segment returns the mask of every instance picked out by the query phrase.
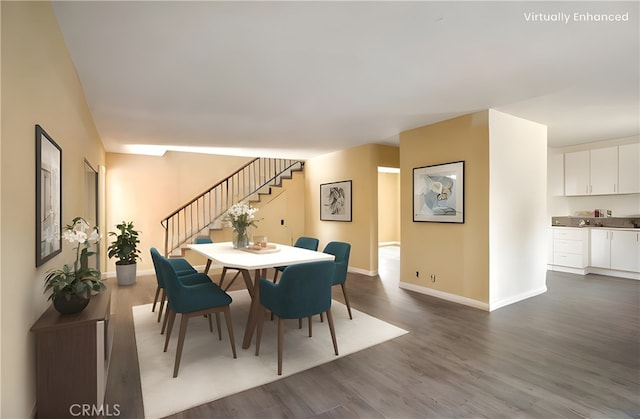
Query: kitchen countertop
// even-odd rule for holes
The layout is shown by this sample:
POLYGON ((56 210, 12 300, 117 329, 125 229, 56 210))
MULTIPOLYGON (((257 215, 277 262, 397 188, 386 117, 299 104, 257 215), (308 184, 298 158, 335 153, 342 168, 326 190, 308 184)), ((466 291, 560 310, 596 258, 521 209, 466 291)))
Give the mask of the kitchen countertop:
POLYGON ((619 229, 630 230, 635 231, 640 230, 640 217, 584 217, 562 216, 553 216, 551 222, 551 226, 556 227, 589 228, 596 228, 619 229))

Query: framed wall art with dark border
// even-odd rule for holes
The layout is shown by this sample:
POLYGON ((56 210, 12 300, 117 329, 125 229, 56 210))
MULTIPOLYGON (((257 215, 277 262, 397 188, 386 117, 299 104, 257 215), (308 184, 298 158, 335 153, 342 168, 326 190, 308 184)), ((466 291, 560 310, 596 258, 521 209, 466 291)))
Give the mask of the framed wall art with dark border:
POLYGON ((35 175, 36 183, 36 218, 36 266, 40 266, 50 259, 54 257, 62 251, 61 222, 61 209, 62 149, 45 131, 41 126, 35 125, 36 157, 36 171, 35 175))
POLYGON ((352 221, 352 180, 322 184, 320 186, 320 219, 324 221, 352 221))
POLYGON ((464 161, 413 168, 413 222, 421 222, 464 223, 464 161))

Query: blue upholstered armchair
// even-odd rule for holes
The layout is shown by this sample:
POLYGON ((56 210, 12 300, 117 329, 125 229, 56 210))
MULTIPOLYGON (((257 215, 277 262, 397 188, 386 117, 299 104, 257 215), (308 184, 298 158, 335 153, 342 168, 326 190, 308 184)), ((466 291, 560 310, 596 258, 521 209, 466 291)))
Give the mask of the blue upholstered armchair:
MULTIPOLYGON (((284 269, 280 281, 276 284, 264 278, 260 279, 259 285, 260 295, 260 302, 265 309, 270 311, 278 317, 278 375, 282 375, 282 363, 284 332, 284 319, 300 319, 305 317, 309 318, 309 336, 312 336, 311 323, 311 316, 326 312, 335 354, 339 355, 331 311, 331 291, 334 266, 334 262, 324 261, 291 265, 284 269)), ((265 313, 261 314, 258 323, 256 346, 256 355, 259 355, 260 344, 264 322, 265 313)))
POLYGON ((150 252, 156 274, 157 286, 154 301, 152 308, 152 312, 155 312, 155 307, 161 292, 160 304, 158 316, 158 323, 162 316, 162 314, 166 297, 164 281, 161 270, 160 271, 158 261, 162 259, 166 259, 171 265, 178 276, 183 278, 183 282, 187 284, 193 284, 206 282, 210 282, 209 276, 202 276, 202 274, 198 274, 197 270, 186 260, 182 258, 172 258, 168 259, 164 258, 155 247, 151 247, 150 252))
POLYGON ((332 241, 327 244, 323 251, 325 253, 334 255, 335 259, 334 260, 335 268, 332 280, 332 285, 339 285, 341 286, 349 316, 350 319, 352 319, 351 309, 345 285, 347 277, 347 272, 351 245, 348 243, 332 241))
MULTIPOLYGON (((315 238, 300 236, 294 244, 294 247, 302 248, 310 250, 317 251, 319 243, 319 240, 315 238)), ((277 280, 278 274, 284 270, 285 266, 275 267, 275 272, 273 280, 274 284, 277 280)))
POLYGON ((175 360, 173 378, 177 377, 189 319, 192 317, 207 316, 211 319, 211 314, 224 313, 233 355, 236 359, 236 350, 229 306, 232 301, 231 297, 212 282, 189 285, 183 283, 172 266, 166 258, 158 259, 158 264, 164 280, 168 301, 167 309, 168 321, 164 350, 166 352, 177 312, 181 314, 180 328, 175 360))

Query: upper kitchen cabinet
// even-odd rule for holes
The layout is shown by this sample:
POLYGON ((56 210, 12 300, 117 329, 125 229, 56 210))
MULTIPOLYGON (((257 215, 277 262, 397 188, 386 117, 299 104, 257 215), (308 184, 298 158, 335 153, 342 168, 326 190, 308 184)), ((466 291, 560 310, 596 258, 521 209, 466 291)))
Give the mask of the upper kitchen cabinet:
POLYGON ((619 185, 618 192, 623 194, 630 193, 640 193, 640 143, 624 145, 619 146, 619 185))
POLYGON ((590 150, 590 183, 589 194, 595 195, 610 194, 614 194, 618 192, 618 147, 607 147, 609 148, 594 149, 590 150))
POLYGON ((585 151, 566 153, 564 162, 565 166, 565 186, 564 190, 566 196, 577 195, 585 195, 589 194, 590 180, 590 171, 589 167, 590 161, 590 154, 589 149, 585 151))
POLYGON ((640 192, 640 173, 638 167, 640 163, 640 143, 572 152, 564 154, 564 191, 566 196, 623 194, 640 192))

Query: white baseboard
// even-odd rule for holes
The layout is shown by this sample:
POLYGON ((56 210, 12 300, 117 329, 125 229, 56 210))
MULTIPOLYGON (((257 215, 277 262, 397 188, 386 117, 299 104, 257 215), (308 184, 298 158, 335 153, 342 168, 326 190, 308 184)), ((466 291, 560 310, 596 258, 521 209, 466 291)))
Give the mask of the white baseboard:
MULTIPOLYGON (((138 270, 136 271, 136 275, 155 275, 155 270, 153 269, 146 269, 144 270, 138 270)), ((116 272, 114 271, 104 271, 106 272, 101 272, 103 278, 107 279, 110 278, 116 278, 116 272)))
POLYGON ((640 273, 633 272, 599 268, 595 267, 577 268, 568 267, 556 265, 548 265, 548 270, 554 271, 561 272, 571 273, 581 275, 596 274, 616 277, 629 279, 640 280, 640 273))
MULTIPOLYGON (((348 272, 360 274, 373 277, 378 275, 378 271, 369 271, 359 268, 349 267, 348 272)), ((145 270, 138 270, 136 275, 155 275, 155 269, 147 269, 145 270)), ((107 271, 102 273, 102 278, 115 278, 116 276, 115 271, 107 271)), ((222 265, 212 264, 210 268, 210 272, 216 270, 220 270, 224 267, 222 265)), ((197 265, 193 267, 199 272, 203 272, 205 268, 205 265, 197 265)))
POLYGON ((358 268, 350 267, 348 267, 348 272, 350 272, 364 275, 373 277, 378 275, 378 271, 370 271, 358 268))
POLYGON ((380 247, 391 246, 400 246, 400 242, 395 241, 392 241, 388 242, 379 242, 378 246, 380 247))
POLYGON ((524 293, 509 297, 499 301, 490 303, 490 307, 489 311, 493 311, 500 308, 541 294, 546 293, 547 289, 546 285, 538 289, 529 291, 524 293))
POLYGON ((587 268, 587 273, 592 274, 596 274, 616 277, 629 279, 640 280, 640 273, 621 271, 591 267, 587 268))
POLYGON ((400 281, 399 286, 400 288, 421 293, 445 300, 472 307, 487 311, 490 311, 489 304, 476 300, 465 297, 436 290, 426 287, 400 281))

